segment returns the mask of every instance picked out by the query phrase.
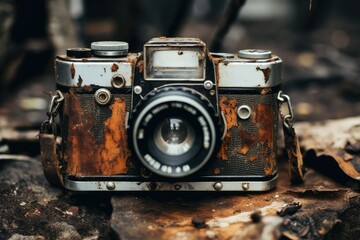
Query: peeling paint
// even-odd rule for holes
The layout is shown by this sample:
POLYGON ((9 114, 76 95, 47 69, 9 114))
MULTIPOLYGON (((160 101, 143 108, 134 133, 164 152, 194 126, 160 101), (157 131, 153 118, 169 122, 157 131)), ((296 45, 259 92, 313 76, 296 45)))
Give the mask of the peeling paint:
POLYGON ((77 86, 80 87, 82 86, 83 80, 79 74, 77 86))
POLYGON ((263 88, 260 90, 260 94, 263 95, 265 95, 271 93, 272 92, 272 88, 263 88))
POLYGON ((221 173, 219 172, 221 172, 219 168, 215 168, 213 171, 213 173, 216 175, 221 173))
POLYGON ((130 154, 127 144, 125 129, 125 112, 126 105, 124 100, 115 97, 113 105, 108 106, 113 114, 104 122, 105 134, 105 138, 103 143, 99 145, 96 141, 93 131, 95 125, 92 116, 84 111, 81 106, 78 97, 74 94, 65 94, 64 114, 68 121, 68 134, 65 140, 65 154, 68 162, 66 171, 69 175, 78 176, 87 176, 98 175, 107 176, 117 174, 124 174, 127 172, 126 161, 130 154))
POLYGON ((255 147, 253 146, 258 143, 259 137, 255 135, 253 135, 247 131, 245 130, 240 129, 238 133, 242 143, 240 147, 239 152, 241 154, 247 154, 252 147, 255 147))
POLYGON ((228 99, 227 97, 223 96, 221 96, 220 99, 219 104, 221 111, 223 111, 225 114, 226 121, 228 130, 232 128, 233 127, 237 126, 237 115, 236 110, 237 110, 236 106, 237 104, 237 100, 235 99, 228 99))
POLYGON ((114 63, 113 63, 111 67, 111 72, 115 72, 118 71, 119 67, 118 64, 114 63))
POLYGON ((70 74, 72 79, 74 79, 76 72, 75 68, 74 63, 72 63, 70 69, 70 74))
POLYGON ((229 130, 234 127, 237 126, 237 119, 236 106, 237 102, 236 99, 229 99, 225 96, 221 96, 220 99, 219 103, 220 109, 224 112, 227 125, 227 132, 224 139, 223 139, 220 150, 217 155, 218 158, 224 160, 229 160, 229 155, 228 157, 229 151, 229 144, 231 139, 231 135, 229 130))
POLYGON ((137 65, 138 69, 139 69, 139 73, 142 73, 144 69, 144 60, 140 60, 137 65))
POLYGON ((269 80, 270 75, 271 71, 272 70, 268 67, 264 69, 259 68, 261 67, 256 67, 257 72, 258 71, 262 71, 264 75, 264 79, 266 84, 269 80))
POLYGON ((258 103, 255 107, 254 113, 252 116, 252 121, 257 125, 258 131, 259 142, 262 146, 262 152, 264 161, 266 161, 265 172, 266 176, 272 175, 276 169, 276 157, 274 151, 274 137, 275 133, 274 124, 274 112, 271 106, 264 103, 258 103))

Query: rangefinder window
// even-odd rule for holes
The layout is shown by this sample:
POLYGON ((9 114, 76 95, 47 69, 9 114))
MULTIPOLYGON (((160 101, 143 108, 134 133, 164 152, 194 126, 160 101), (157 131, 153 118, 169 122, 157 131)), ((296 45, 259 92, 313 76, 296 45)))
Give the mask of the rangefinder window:
POLYGON ((145 62, 145 80, 159 80, 163 79, 170 80, 204 80, 205 63, 204 58, 204 53, 203 48, 193 48, 179 49, 159 47, 149 47, 146 49, 145 62))

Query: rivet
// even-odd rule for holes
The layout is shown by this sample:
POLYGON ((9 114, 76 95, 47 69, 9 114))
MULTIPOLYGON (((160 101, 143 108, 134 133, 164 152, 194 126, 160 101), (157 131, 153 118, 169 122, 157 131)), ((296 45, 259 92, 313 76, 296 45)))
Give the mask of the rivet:
POLYGON ((250 186, 249 187, 249 183, 242 183, 242 185, 241 186, 244 191, 245 191, 249 190, 250 186))
POLYGON ((135 86, 134 88, 134 92, 135 94, 139 94, 143 91, 142 90, 141 86, 135 86))
POLYGON ((207 90, 209 90, 213 88, 213 84, 210 80, 206 80, 204 83, 204 88, 207 90))
POLYGON ((221 182, 217 182, 213 184, 213 188, 217 191, 219 191, 223 188, 223 184, 221 182))
POLYGON ((114 190, 116 186, 114 182, 107 182, 106 184, 106 188, 109 190, 114 190))

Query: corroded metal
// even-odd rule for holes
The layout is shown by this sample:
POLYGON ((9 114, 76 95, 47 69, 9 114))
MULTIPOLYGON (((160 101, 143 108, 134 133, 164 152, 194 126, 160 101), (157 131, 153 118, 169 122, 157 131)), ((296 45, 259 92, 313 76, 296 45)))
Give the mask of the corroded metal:
MULTIPOLYGON (((227 132, 217 156, 220 159, 228 162, 228 164, 235 162, 243 167, 255 165, 259 168, 259 175, 266 176, 271 176, 276 172, 277 134, 278 114, 276 94, 258 95, 232 95, 221 95, 219 102, 220 108, 224 113, 227 126, 227 132), (237 110, 243 103, 246 103, 251 112, 248 119, 242 119, 238 117, 237 110)), ((240 172, 246 176, 246 172, 240 172)))
POLYGON ((116 98, 109 106, 105 106, 111 111, 111 115, 102 123, 104 130, 104 135, 100 142, 95 138, 94 131, 95 121, 93 116, 88 113, 80 104, 79 95, 71 94, 65 94, 63 118, 67 120, 68 129, 72 129, 67 134, 64 140, 66 142, 64 151, 67 164, 66 173, 73 176, 87 176, 100 175, 107 176, 117 174, 123 174, 127 172, 126 160, 130 154, 128 149, 125 128, 126 104, 124 99, 116 98))

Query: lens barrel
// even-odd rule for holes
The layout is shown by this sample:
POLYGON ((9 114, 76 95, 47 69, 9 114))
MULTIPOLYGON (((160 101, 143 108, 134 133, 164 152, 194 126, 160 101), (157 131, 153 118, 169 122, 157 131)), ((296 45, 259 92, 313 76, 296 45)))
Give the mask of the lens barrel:
POLYGON ((130 145, 137 158, 141 161, 143 165, 156 174, 162 176, 175 178, 188 176, 202 168, 217 151, 220 144, 221 132, 221 121, 217 111, 206 98, 196 91, 192 89, 180 87, 167 87, 159 90, 155 90, 147 95, 134 109, 129 120, 128 134, 130 145))

